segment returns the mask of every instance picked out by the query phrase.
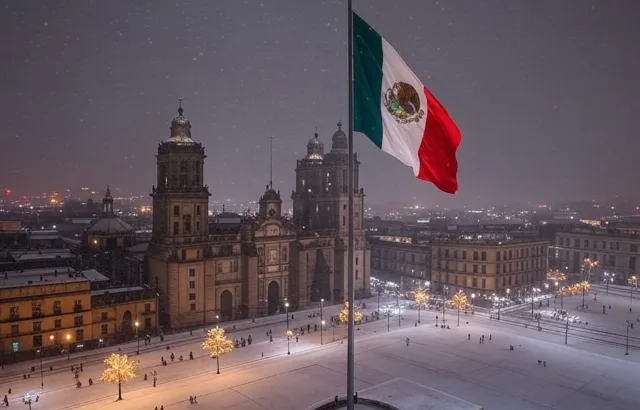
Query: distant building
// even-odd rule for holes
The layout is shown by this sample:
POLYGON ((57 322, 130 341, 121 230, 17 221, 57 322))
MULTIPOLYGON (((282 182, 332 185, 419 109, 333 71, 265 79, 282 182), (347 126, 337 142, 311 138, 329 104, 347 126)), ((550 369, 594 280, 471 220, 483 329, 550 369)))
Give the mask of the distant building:
POLYGON ((372 275, 380 280, 391 281, 402 284, 404 288, 413 288, 415 284, 413 281, 431 281, 431 249, 428 243, 416 243, 411 237, 393 236, 379 236, 370 238, 371 252, 371 263, 372 275))
POLYGON ((548 241, 517 239, 492 240, 478 239, 446 239, 444 240, 431 242, 432 268, 432 278, 431 285, 434 292, 451 296, 460 289, 469 296, 474 293, 479 297, 488 297, 494 294, 501 296, 524 294, 534 287, 542 287, 548 270, 548 241))
POLYGON ((598 262, 598 266, 591 275, 595 281, 603 279, 604 273, 615 274, 615 283, 626 284, 629 278, 634 275, 640 275, 638 260, 640 260, 640 235, 613 230, 598 228, 583 228, 556 232, 553 252, 552 256, 557 267, 567 273, 580 273, 585 259, 598 262))
MULTIPOLYGON (((191 124, 180 107, 177 116, 171 121, 171 138, 159 144, 157 158, 157 183, 152 187, 153 209, 153 231, 148 253, 149 282, 159 293, 162 324, 172 327, 189 327, 237 318, 271 314, 284 311, 287 302, 291 311, 324 299, 329 303, 341 303, 346 296, 346 238, 347 232, 346 137, 340 129, 334 135, 332 152, 324 156, 323 147, 316 135, 307 146, 307 157, 298 161, 296 189, 293 194, 294 204, 294 222, 283 216, 281 195, 270 182, 260 199, 258 215, 239 215, 223 211, 210 225, 208 220, 209 188, 203 182, 204 146, 191 138, 191 124)), ((364 193, 357 189, 354 215, 356 234, 355 277, 359 294, 367 294, 369 285, 369 256, 362 224, 364 193)))

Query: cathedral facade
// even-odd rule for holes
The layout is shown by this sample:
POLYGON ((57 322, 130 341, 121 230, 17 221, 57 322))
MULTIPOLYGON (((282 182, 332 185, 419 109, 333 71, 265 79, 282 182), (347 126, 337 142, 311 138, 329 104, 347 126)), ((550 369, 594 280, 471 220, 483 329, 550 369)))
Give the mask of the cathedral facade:
MULTIPOLYGON (((209 189, 203 180, 205 148, 191 137, 191 124, 180 107, 177 116, 172 120, 170 138, 157 146, 157 183, 152 187, 153 211, 153 231, 148 253, 149 283, 159 294, 161 324, 174 328, 198 326, 227 320, 268 315, 284 311, 284 304, 288 301, 290 310, 301 309, 315 302, 339 303, 346 299, 347 267, 347 155, 346 136, 339 128, 334 135, 331 151, 326 155, 317 134, 308 142, 306 157, 298 161, 296 172, 296 188, 292 195, 294 206, 293 220, 283 216, 281 194, 269 183, 260 199, 258 213, 244 216, 224 211, 210 220, 208 209, 209 189)), ((355 250, 354 270, 357 296, 367 296, 369 289, 370 253, 364 238, 363 223, 363 190, 358 188, 356 164, 356 190, 354 206, 355 250)))

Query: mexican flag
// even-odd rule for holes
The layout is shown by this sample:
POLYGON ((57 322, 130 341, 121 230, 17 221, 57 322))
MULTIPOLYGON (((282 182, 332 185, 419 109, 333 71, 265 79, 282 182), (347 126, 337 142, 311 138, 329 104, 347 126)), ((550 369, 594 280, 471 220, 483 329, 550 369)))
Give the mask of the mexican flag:
POLYGON ((444 108, 405 63, 391 45, 357 15, 353 12, 354 116, 354 131, 364 133, 374 144, 406 165, 412 167, 415 176, 420 179, 431 182, 442 191, 453 194, 458 190, 456 152, 461 140, 461 133, 444 108))

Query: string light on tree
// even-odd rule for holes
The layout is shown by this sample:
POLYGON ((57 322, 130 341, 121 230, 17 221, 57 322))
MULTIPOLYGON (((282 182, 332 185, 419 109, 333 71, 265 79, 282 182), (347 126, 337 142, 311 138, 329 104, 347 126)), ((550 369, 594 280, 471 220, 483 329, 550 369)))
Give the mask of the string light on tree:
POLYGON ((220 374, 219 360, 219 356, 232 352, 234 347, 233 342, 226 337, 224 329, 217 327, 208 330, 205 339, 202 343, 201 346, 203 350, 209 350, 211 358, 215 358, 217 366, 217 374, 220 374))
POLYGON ((414 300, 416 305, 418 309, 418 323, 420 323, 420 312, 423 307, 427 305, 430 296, 424 287, 418 286, 414 291, 414 300))
POLYGON ((556 282, 565 281, 566 279, 566 275, 560 271, 556 269, 548 271, 547 275, 547 279, 550 281, 556 282))
POLYGON ((460 322, 460 310, 465 310, 470 307, 470 303, 465 293, 461 289, 451 298, 450 305, 458 311, 458 327, 460 322))
MULTIPOLYGON (((348 323, 349 307, 349 302, 345 300, 343 308, 340 312, 339 314, 339 318, 340 322, 344 324, 348 323)), ((354 322, 359 324, 362 320, 362 313, 357 310, 354 307, 354 322)))
POLYGON ((136 378, 136 374, 138 367, 138 362, 130 359, 126 354, 118 354, 114 353, 103 361, 107 367, 100 376, 100 380, 109 383, 118 383, 118 400, 122 400, 122 393, 121 389, 122 383, 136 378))

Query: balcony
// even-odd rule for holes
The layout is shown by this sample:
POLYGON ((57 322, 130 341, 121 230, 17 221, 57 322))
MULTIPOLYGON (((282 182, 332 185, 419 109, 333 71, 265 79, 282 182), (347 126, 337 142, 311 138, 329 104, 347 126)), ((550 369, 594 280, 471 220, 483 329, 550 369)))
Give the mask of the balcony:
POLYGON ((144 316, 148 316, 155 315, 155 311, 153 310, 145 310, 139 313, 141 314, 139 315, 144 316))

